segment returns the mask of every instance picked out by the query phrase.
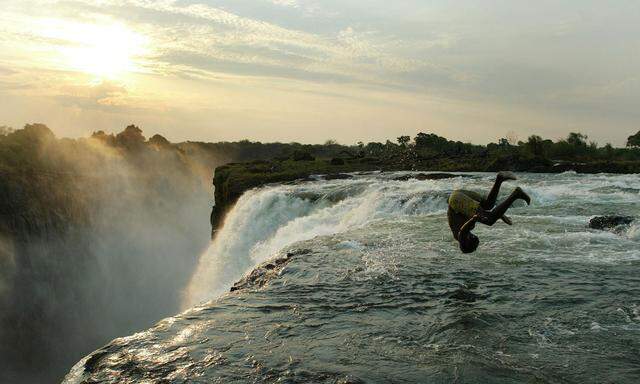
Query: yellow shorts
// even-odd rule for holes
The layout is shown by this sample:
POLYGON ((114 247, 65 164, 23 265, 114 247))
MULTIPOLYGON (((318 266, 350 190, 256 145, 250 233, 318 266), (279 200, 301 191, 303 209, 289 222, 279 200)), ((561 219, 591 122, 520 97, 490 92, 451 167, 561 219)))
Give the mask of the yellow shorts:
POLYGON ((448 202, 449 205, 456 213, 471 217, 475 215, 480 207, 480 202, 478 199, 479 195, 477 193, 469 192, 461 190, 455 190, 450 196, 448 202))

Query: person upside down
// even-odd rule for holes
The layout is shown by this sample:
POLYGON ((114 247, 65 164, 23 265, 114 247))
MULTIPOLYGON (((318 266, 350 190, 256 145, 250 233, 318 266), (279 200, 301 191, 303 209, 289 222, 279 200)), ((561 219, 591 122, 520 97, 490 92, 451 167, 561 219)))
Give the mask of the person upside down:
POLYGON ((516 176, 510 172, 500 172, 497 176, 494 185, 489 193, 486 197, 477 192, 460 189, 453 191, 448 200, 448 222, 454 237, 459 243, 460 248, 463 253, 471 253, 475 251, 479 244, 479 238, 470 231, 474 229, 477 222, 490 226, 495 224, 500 219, 510 226, 512 222, 505 214, 514 202, 519 199, 524 200, 528 206, 531 202, 530 198, 519 186, 502 202, 496 206, 497 197, 503 182, 507 180, 517 180, 516 176))

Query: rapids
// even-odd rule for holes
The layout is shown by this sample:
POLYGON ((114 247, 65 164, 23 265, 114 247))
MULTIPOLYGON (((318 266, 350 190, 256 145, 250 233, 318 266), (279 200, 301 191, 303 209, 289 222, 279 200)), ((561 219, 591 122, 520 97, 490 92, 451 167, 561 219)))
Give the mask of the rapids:
POLYGON ((597 231, 586 228, 591 216, 614 214, 639 216, 640 175, 520 174, 520 181, 503 184, 502 197, 518 184, 531 195, 532 206, 518 205, 508 212, 515 226, 475 227, 481 243, 477 252, 468 256, 459 252, 446 222, 446 198, 453 189, 463 187, 487 192, 495 175, 482 174, 435 181, 394 181, 399 173, 358 175, 352 179, 269 186, 247 192, 238 202, 204 255, 184 294, 184 313, 164 320, 151 329, 115 340, 77 363, 64 382, 151 383, 179 382, 262 383, 411 383, 415 382, 534 383, 638 383, 640 379, 640 227, 637 223, 618 231, 597 231))

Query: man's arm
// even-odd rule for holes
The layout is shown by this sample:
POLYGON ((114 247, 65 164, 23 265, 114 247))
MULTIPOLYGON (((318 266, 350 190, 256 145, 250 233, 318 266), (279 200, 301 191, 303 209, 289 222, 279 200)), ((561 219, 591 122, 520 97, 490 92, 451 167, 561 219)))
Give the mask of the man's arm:
POLYGON ((458 235, 458 239, 461 239, 469 233, 474 226, 476 222, 477 222, 479 218, 479 214, 476 214, 466 222, 465 223, 460 229, 458 235))

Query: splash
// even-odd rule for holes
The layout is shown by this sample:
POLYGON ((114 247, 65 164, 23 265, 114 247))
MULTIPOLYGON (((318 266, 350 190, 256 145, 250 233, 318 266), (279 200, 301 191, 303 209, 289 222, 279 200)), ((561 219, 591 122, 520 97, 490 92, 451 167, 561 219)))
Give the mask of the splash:
POLYGON ((218 296, 227 291, 232 284, 258 264, 272 257, 284 248, 295 243, 321 236, 331 235, 366 225, 372 221, 402 216, 442 212, 446 207, 446 184, 434 182, 403 182, 375 179, 360 179, 334 182, 315 182, 292 186, 276 186, 250 191, 242 196, 227 218, 213 243, 201 259, 198 267, 187 289, 183 303, 185 309, 218 296))

